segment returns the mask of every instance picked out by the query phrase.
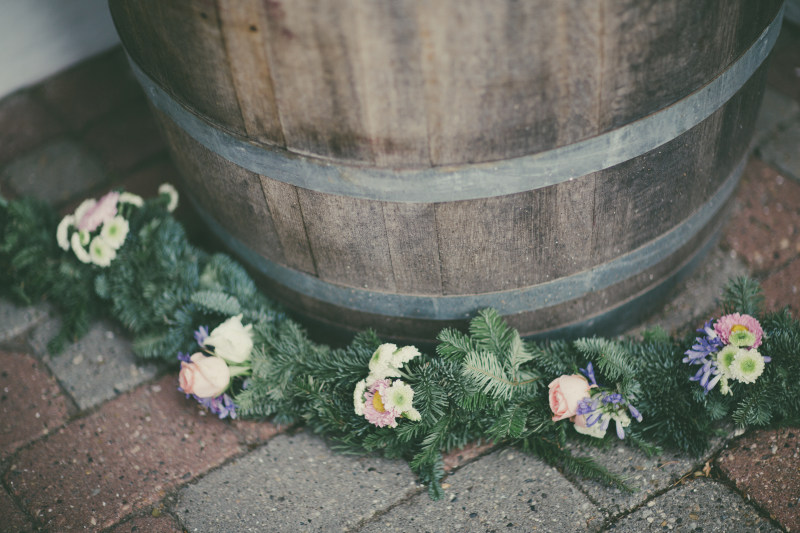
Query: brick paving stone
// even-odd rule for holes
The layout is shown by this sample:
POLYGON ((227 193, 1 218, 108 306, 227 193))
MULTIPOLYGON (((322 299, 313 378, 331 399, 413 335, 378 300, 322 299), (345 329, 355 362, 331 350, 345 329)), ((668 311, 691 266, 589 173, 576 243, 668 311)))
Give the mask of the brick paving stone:
POLYGON ((15 159, 0 171, 0 182, 4 182, 17 194, 34 196, 55 205, 63 203, 82 192, 102 184, 106 179, 106 175, 102 168, 98 159, 87 151, 82 145, 71 140, 57 139, 40 146, 15 159))
POLYGON ((758 148, 759 158, 794 180, 800 182, 800 114, 795 114, 794 119, 785 126, 779 129, 761 143, 758 148))
POLYGON ((715 439, 703 458, 693 458, 685 454, 667 453, 649 458, 642 452, 620 442, 616 442, 606 450, 572 443, 568 443, 575 455, 592 457, 598 463, 624 478, 627 484, 637 492, 627 493, 594 481, 579 478, 574 481, 602 510, 606 518, 616 516, 629 511, 639 505, 657 492, 665 490, 676 483, 684 476, 693 472, 696 466, 700 466, 719 450, 727 439, 715 439))
POLYGON ((760 160, 752 158, 747 166, 737 194, 737 206, 725 231, 723 242, 747 263, 751 269, 757 273, 768 272, 790 261, 800 253, 800 183, 788 179, 760 160))
POLYGON ((769 69, 767 76, 769 86, 780 91, 794 100, 800 103, 800 64, 800 27, 790 24, 784 23, 779 38, 771 55, 769 69))
POLYGON ((57 112, 74 131, 82 130, 86 125, 108 113, 133 101, 144 100, 144 94, 131 72, 124 53, 119 46, 107 52, 102 53, 50 78, 38 86, 36 90, 37 94, 57 112))
POLYGON ((269 421, 237 420, 232 424, 232 428, 236 431, 240 438, 241 443, 250 447, 261 445, 265 443, 277 435, 286 431, 287 426, 278 426, 269 421))
POLYGON ((131 519, 112 528, 108 533, 181 533, 185 531, 173 516, 165 514, 161 514, 157 517, 153 516, 142 516, 131 519))
POLYGON ((264 446, 231 464, 215 471, 181 490, 175 511, 188 531, 341 531, 351 527, 420 490, 412 473, 404 462, 371 457, 357 457, 335 453, 316 436, 299 433, 295 435, 279 435, 264 446))
POLYGON ((37 327, 33 332, 30 341, 35 351, 48 366, 82 410, 96 406, 155 377, 158 372, 158 365, 138 359, 132 350, 130 340, 115 326, 105 321, 95 323, 85 337, 68 346, 60 354, 49 354, 46 347, 48 342, 56 333, 60 327, 60 320, 52 319, 37 327))
POLYGON ((464 467, 446 479, 445 499, 433 502, 425 492, 391 509, 368 524, 358 532, 418 532, 551 531, 565 532, 598 530, 603 521, 599 509, 556 470, 533 457, 512 449, 505 449, 484 457, 464 467))
POLYGON ((652 500, 615 524, 612 531, 623 533, 637 533, 655 531, 694 531, 735 533, 776 532, 781 530, 762 517, 737 494, 721 484, 701 477, 667 492, 652 500))
POLYGON ((166 493, 219 465, 244 450, 227 423, 210 416, 199 416, 197 404, 187 400, 175 390, 175 376, 167 376, 155 384, 141 387, 105 404, 94 414, 72 422, 57 432, 18 452, 5 476, 5 483, 29 513, 51 531, 66 531, 86 528, 98 529, 112 526, 131 513, 160 501, 166 493))
POLYGON ((793 119, 800 115, 800 104, 779 91, 767 87, 765 91, 763 102, 757 119, 753 136, 752 144, 757 147, 779 129, 787 125, 793 119))
POLYGON ((737 488, 764 509, 788 531, 800 531, 800 428, 781 428, 783 429, 757 431, 748 434, 731 444, 730 449, 725 450, 718 459, 718 467, 735 483, 737 488))
POLYGON ((0 101, 0 167, 17 156, 62 132, 63 128, 57 119, 50 114, 29 92, 18 92, 0 101))
POLYGON ((0 487, 0 515, 2 522, 0 526, 3 531, 21 533, 36 531, 34 525, 27 517, 17 506, 4 488, 0 487))
POLYGON ((130 170, 141 162, 162 152, 166 152, 166 145, 157 127, 152 114, 145 101, 140 101, 115 112, 94 123, 86 132, 83 138, 84 142, 96 153, 101 157, 107 170, 118 174, 130 170))
POLYGON ((71 409, 69 400, 64 396, 58 384, 46 371, 41 362, 30 356, 25 354, 0 351, 0 403, 0 419, 4 420, 0 428, 0 459, 5 459, 18 448, 62 425, 70 415, 71 409))
POLYGON ((4 299, 0 299, 0 343, 8 341, 24 333, 29 329, 37 325, 47 317, 47 306, 43 305, 20 307, 4 299))
POLYGON ((794 260, 788 265, 781 269, 769 275, 761 284, 765 299, 765 307, 769 310, 778 310, 788 305, 794 317, 800 317, 800 258, 794 260))

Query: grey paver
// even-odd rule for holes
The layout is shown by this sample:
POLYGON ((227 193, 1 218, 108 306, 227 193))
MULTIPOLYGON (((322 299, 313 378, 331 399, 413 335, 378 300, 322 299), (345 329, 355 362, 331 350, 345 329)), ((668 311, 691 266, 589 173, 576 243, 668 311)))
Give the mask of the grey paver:
POLYGON ((73 344, 68 346, 59 354, 48 354, 46 347, 48 342, 57 332, 60 325, 59 319, 52 319, 43 323, 33 331, 30 341, 36 353, 47 365, 72 397, 81 410, 93 407, 154 377, 157 373, 156 365, 139 361, 132 350, 130 341, 108 322, 102 321, 94 324, 88 334, 73 344))
POLYGON ((4 342, 12 339, 22 334, 29 329, 37 325, 47 317, 47 307, 43 305, 24 307, 20 307, 7 300, 0 299, 0 342, 4 342))
POLYGON ((600 506, 606 518, 617 516, 634 508, 656 493, 668 488, 680 480, 684 475, 693 473, 695 467, 700 466, 722 447, 727 438, 716 438, 703 458, 695 458, 681 453, 664 453, 658 456, 648 457, 641 451, 628 446, 622 442, 616 442, 609 448, 601 449, 579 445, 571 442, 569 446, 575 455, 588 456, 611 471, 622 476, 636 492, 630 493, 586 479, 576 479, 575 482, 600 506))
POLYGON ((404 462, 368 457, 358 457, 334 453, 320 438, 303 433, 292 435, 281 435, 247 456, 212 473, 197 483, 181 490, 175 512, 189 532, 238 531, 345 531, 378 512, 420 491, 413 474, 404 462))
POLYGON ((505 449, 484 457, 460 470, 446 479, 446 497, 441 501, 431 501, 426 493, 419 494, 409 501, 397 506, 368 524, 358 532, 421 532, 550 531, 565 532, 598 530, 603 521, 599 509, 583 494, 556 470, 534 457, 513 449, 505 449))
POLYGON ((57 139, 28 152, 10 162, 0 173, 0 182, 6 182, 17 194, 34 196, 52 204, 60 204, 69 200, 77 194, 97 186, 107 179, 98 159, 87 151, 82 145, 71 140, 57 139))
POLYGON ((800 114, 795 114, 794 118, 787 126, 780 129, 765 140, 759 147, 759 154, 764 161, 773 166, 781 172, 796 180, 800 180, 800 114))
POLYGON ((757 531, 781 531, 767 520, 761 517, 756 510, 737 494, 721 484, 701 477, 665 493, 649 502, 617 523, 613 531, 621 533, 640 533, 646 531, 693 531, 739 533, 751 533, 757 531))
POLYGON ((800 112, 800 105, 789 97, 780 92, 770 88, 766 88, 762 105, 756 123, 752 141, 752 144, 757 147, 768 137, 772 134, 779 128, 784 125, 800 112))

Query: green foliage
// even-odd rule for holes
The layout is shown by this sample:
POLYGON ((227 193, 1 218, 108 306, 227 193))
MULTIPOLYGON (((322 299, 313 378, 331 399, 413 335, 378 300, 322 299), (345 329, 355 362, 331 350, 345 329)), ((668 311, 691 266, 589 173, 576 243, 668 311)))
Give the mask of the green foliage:
MULTIPOLYGON (((354 387, 368 375, 370 358, 382 341, 371 331, 358 335, 347 347, 336 349, 312 342, 305 331, 258 291, 244 269, 225 254, 210 255, 189 245, 182 227, 165 213, 163 197, 132 211, 128 238, 109 268, 83 264, 55 244, 56 216, 46 205, 28 200, 0 202, 0 292, 26 305, 47 298, 62 314, 64 327, 50 345, 55 349, 85 333, 94 315, 111 314, 134 334, 134 349, 142 356, 174 361, 177 353, 197 350, 192 334, 201 324, 212 329, 230 316, 242 314, 244 323, 253 324, 254 344, 250 378, 234 391, 239 417, 272 419, 279 424, 300 423, 331 440, 337 450, 347 453, 373 452, 407 460, 434 498, 442 497, 443 453, 478 440, 520 447, 569 474, 592 479, 628 490, 625 481, 588 458, 572 456, 566 437, 576 435, 568 421, 553 423, 546 387, 555 377, 577 373, 592 362, 598 383, 626 397, 645 417, 626 429, 628 443, 651 455, 664 447, 700 455, 717 429, 716 422, 729 419, 744 427, 800 423, 800 324, 786 311, 761 315, 762 297, 757 282, 743 277, 730 282, 721 301, 726 312, 738 312, 760 317, 765 339, 759 351, 772 360, 754 384, 732 383, 732 395, 707 394, 690 378, 696 370, 681 361, 693 337, 676 340, 657 328, 644 333, 642 340, 589 338, 536 344, 527 342, 492 309, 483 310, 471 321, 468 334, 448 328, 440 332, 435 354, 423 354, 403 366, 401 379, 414 389, 413 404, 422 417, 419 421, 400 419, 396 428, 377 428, 354 411, 354 387)), ((581 443, 600 444, 604 442, 581 435, 581 443)))
POLYGON ((763 304, 763 297, 760 286, 756 280, 746 277, 739 277, 730 281, 726 286, 724 290, 722 299, 724 314, 728 314, 736 312, 753 316, 757 316, 761 313, 763 304))

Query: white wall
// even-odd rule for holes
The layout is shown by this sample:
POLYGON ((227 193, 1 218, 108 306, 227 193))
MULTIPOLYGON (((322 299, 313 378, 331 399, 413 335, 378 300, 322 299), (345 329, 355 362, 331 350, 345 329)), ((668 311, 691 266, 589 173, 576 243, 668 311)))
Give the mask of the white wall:
POLYGON ((0 98, 18 89, 33 84, 108 48, 117 44, 119 40, 110 17, 107 0, 0 0, 0 98))

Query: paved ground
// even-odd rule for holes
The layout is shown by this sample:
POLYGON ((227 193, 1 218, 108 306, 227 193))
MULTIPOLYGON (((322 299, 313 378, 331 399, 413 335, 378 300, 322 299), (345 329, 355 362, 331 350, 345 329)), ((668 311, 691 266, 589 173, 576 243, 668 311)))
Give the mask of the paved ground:
MULTIPOLYGON (((611 469, 627 475, 639 491, 630 495, 565 475, 514 449, 470 448, 448 456, 445 500, 432 503, 404 463, 377 458, 337 455, 319 437, 265 423, 222 422, 203 413, 176 391, 176 368, 137 363, 126 336, 112 323, 97 322, 88 336, 55 357, 46 352, 46 341, 56 324, 46 305, 22 309, 0 300, 0 517, 0 531, 67 531, 85 529, 119 532, 234 531, 748 531, 800 531, 800 427, 723 436, 704 458, 667 455, 649 459, 623 445, 589 453, 611 469)), ((151 196, 161 182, 178 180, 143 99, 118 49, 0 101, 0 190, 7 198, 32 193, 67 211, 85 196, 94 196, 117 185, 151 196)), ((800 310, 800 30, 787 25, 772 59, 769 83, 751 159, 738 190, 737 204, 720 244, 653 321, 674 328, 696 323, 715 308, 713 298, 728 277, 746 271, 762 280, 769 306, 800 310)), ((202 229, 187 210, 178 212, 196 240, 202 240, 202 229)))

